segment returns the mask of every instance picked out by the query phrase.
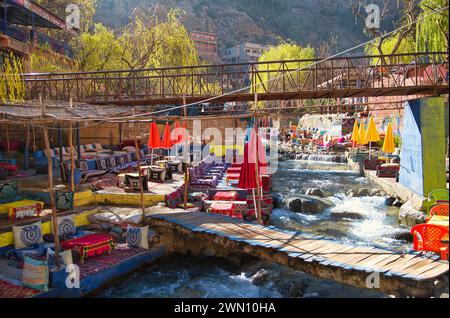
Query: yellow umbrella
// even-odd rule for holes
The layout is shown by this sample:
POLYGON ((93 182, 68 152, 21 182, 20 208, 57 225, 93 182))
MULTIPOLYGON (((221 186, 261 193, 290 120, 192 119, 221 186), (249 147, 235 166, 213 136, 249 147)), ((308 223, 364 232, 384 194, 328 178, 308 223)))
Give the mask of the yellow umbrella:
POLYGON ((358 138, 359 132, 357 119, 355 119, 353 130, 351 138, 351 141, 355 142, 353 143, 358 143, 358 138))
POLYGON ((365 136, 365 143, 369 143, 369 160, 371 157, 371 142, 376 142, 380 140, 380 137, 377 131, 373 117, 370 117, 369 123, 368 125, 368 129, 365 136))
POLYGON ((382 151, 386 153, 393 153, 395 150, 394 137, 393 132, 392 125, 389 123, 387 128, 383 144, 382 151))
POLYGON ((365 140, 366 134, 363 120, 361 119, 359 130, 358 139, 358 144, 363 145, 367 144, 368 142, 365 140))
POLYGON ((377 131, 373 117, 370 117, 368 128, 368 129, 365 136, 365 141, 366 143, 371 142, 375 142, 380 141, 380 137, 377 131))

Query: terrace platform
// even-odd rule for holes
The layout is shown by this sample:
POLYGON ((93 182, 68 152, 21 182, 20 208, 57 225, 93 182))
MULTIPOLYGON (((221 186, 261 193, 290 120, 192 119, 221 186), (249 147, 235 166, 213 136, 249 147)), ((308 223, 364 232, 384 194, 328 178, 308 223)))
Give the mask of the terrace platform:
MULTIPOLYGON (((206 246, 216 245, 216 250, 227 250, 230 254, 243 256, 248 255, 289 267, 305 272, 320 278, 326 278, 358 287, 367 288, 366 282, 374 272, 379 278, 379 290, 389 294, 400 296, 431 297, 436 286, 448 284, 449 261, 441 261, 436 257, 429 257, 421 253, 399 253, 369 246, 353 245, 346 243, 342 243, 320 236, 283 230, 270 226, 266 227, 219 215, 200 212, 188 212, 183 210, 157 209, 147 218, 147 222, 155 228, 165 229, 173 236, 175 232, 182 238, 184 245, 190 239, 195 239, 195 242, 205 242, 206 246)), ((193 244, 191 248, 197 248, 197 244, 193 244)), ((171 240, 177 242, 177 237, 171 240)))

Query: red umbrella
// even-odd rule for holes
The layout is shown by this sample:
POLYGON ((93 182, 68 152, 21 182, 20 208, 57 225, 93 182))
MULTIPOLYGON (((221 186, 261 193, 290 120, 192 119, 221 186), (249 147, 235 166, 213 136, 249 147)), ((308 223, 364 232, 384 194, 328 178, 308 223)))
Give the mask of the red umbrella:
POLYGON ((243 162, 241 165, 240 175, 239 178, 238 187, 244 189, 253 189, 257 188, 256 179, 256 172, 255 165, 254 161, 253 164, 249 159, 249 145, 247 142, 244 146, 244 157, 243 162))
MULTIPOLYGON (((238 187, 243 189, 252 190, 255 212, 258 213, 257 208, 255 192, 254 190, 259 187, 256 182, 256 163, 252 163, 249 159, 249 146, 247 142, 244 146, 244 160, 241 166, 240 174, 239 178, 238 187)), ((259 180, 259 184, 261 184, 261 180, 259 180)))
POLYGON ((249 162, 254 163, 256 163, 256 150, 257 148, 258 152, 259 174, 262 175, 267 174, 267 161, 266 156, 265 149, 259 136, 260 135, 256 135, 256 130, 252 129, 249 145, 249 162))
POLYGON ((164 131, 162 143, 160 147, 164 149, 168 149, 172 148, 173 145, 171 141, 170 134, 170 127, 168 123, 169 122, 166 122, 165 129, 164 131))
POLYGON ((158 130, 155 121, 153 121, 150 126, 150 129, 148 143, 148 147, 152 149, 160 148, 161 144, 161 142, 158 130))

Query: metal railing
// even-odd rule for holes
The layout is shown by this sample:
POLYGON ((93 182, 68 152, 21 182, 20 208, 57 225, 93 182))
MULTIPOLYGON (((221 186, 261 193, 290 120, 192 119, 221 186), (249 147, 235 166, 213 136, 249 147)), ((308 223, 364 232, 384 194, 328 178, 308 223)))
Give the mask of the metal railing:
POLYGON ((28 99, 33 99, 42 94, 43 98, 52 100, 67 100, 71 98, 75 101, 100 104, 169 104, 185 102, 199 102, 209 98, 214 98, 213 102, 238 101, 251 101, 256 91, 260 100, 277 100, 297 98, 301 99, 314 98, 331 98, 361 96, 408 95, 420 93, 443 94, 448 88, 448 52, 433 52, 374 56, 340 57, 326 60, 316 59, 191 66, 132 70, 122 70, 70 73, 24 74, 28 99))

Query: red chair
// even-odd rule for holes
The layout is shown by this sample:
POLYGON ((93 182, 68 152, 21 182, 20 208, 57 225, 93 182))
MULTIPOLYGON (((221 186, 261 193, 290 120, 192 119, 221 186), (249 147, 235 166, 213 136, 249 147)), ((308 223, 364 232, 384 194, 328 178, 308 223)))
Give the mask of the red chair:
POLYGON ((430 216, 437 215, 445 216, 449 216, 449 204, 436 204, 438 205, 434 205, 430 210, 430 216))
POLYGON ((442 260, 448 260, 449 248, 448 243, 441 242, 446 235, 448 240, 449 231, 448 227, 438 225, 430 224, 424 223, 426 224, 419 224, 414 226, 411 230, 414 238, 413 242, 414 250, 417 251, 430 251, 440 253, 442 260))
POLYGON ((441 203, 439 204, 433 205, 431 209, 430 210, 430 215, 427 217, 426 222, 428 222, 431 218, 434 215, 445 216, 449 216, 449 205, 444 203, 445 204, 441 203))

